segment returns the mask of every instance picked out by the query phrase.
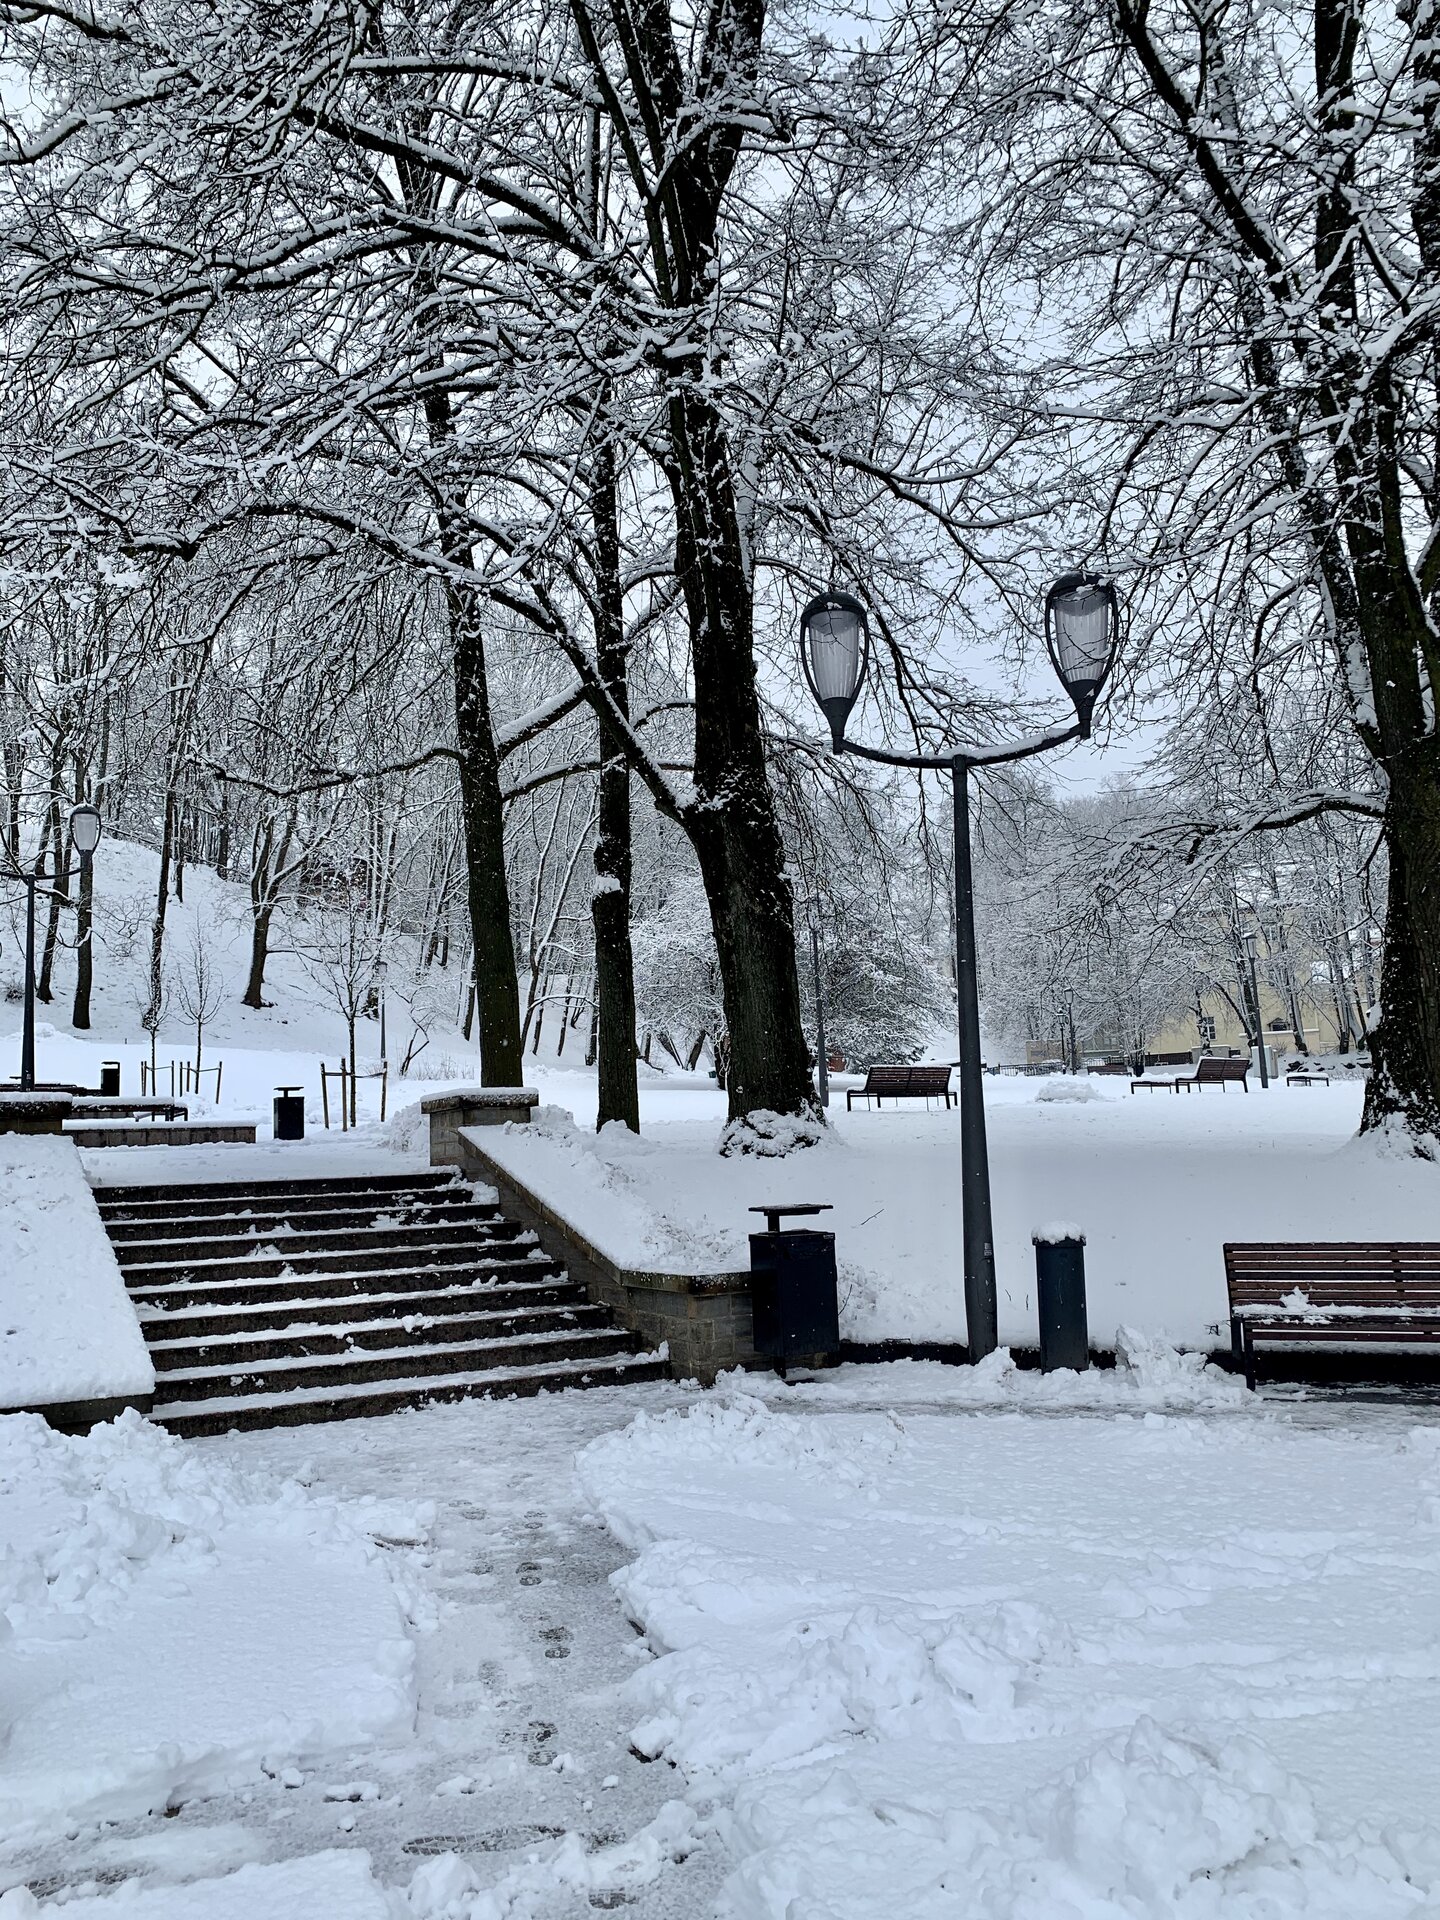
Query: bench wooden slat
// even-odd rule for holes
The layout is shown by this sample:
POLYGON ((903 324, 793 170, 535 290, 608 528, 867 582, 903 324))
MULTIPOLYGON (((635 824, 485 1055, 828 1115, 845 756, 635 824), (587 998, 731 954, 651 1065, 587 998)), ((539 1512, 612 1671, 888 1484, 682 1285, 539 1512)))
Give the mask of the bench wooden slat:
POLYGON ((1228 1243, 1223 1247, 1233 1351, 1244 1366, 1248 1385, 1255 1385, 1255 1347, 1257 1340, 1299 1347, 1307 1344, 1416 1346, 1440 1340, 1440 1243, 1228 1243), (1286 1309, 1286 1301, 1297 1293, 1304 1297, 1304 1309, 1286 1309))
POLYGON ((873 1065, 868 1069, 864 1087, 847 1091, 847 1110, 851 1108, 856 1097, 879 1100, 883 1098, 944 1098, 948 1109, 952 1098, 950 1086, 951 1068, 946 1065, 873 1065))

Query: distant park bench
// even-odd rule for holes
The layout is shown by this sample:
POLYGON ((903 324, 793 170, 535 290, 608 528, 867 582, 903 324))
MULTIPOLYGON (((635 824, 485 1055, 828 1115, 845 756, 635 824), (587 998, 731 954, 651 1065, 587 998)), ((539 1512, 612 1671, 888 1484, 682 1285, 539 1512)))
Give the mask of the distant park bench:
POLYGON ((1285 1084, 1289 1086, 1294 1085, 1331 1084, 1331 1077, 1329 1073, 1313 1069, 1296 1069, 1285 1074, 1285 1084))
POLYGON ((1203 1056, 1196 1064, 1195 1072, 1190 1075, 1156 1079, 1140 1078, 1132 1079, 1130 1085, 1132 1094, 1138 1088, 1149 1090, 1164 1089, 1174 1091, 1183 1089, 1188 1092, 1193 1087, 1200 1087, 1238 1082, 1244 1091, 1248 1092, 1247 1076, 1251 1062, 1244 1058, 1228 1058, 1216 1056, 1203 1056))
POLYGON ((872 1065, 868 1070, 863 1088, 846 1090, 847 1110, 852 1110, 854 1099, 875 1100, 878 1106, 887 1097, 897 1100, 909 1098, 943 1098, 947 1111, 955 1097, 950 1088, 951 1068, 943 1065, 872 1065))
POLYGON ((1289 1346, 1433 1345, 1440 1341, 1440 1243, 1340 1243, 1270 1244, 1226 1243, 1224 1249, 1232 1350, 1250 1388, 1255 1386, 1257 1342, 1289 1346))

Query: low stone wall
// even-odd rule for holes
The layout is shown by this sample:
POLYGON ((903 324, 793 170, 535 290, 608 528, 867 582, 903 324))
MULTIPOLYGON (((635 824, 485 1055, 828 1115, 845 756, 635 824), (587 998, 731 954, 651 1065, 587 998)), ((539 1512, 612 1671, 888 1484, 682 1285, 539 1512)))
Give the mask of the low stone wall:
POLYGON ((490 1155, 477 1129, 462 1127, 457 1130, 458 1159, 445 1161, 497 1190, 502 1211, 535 1233, 547 1254, 564 1264, 572 1278, 584 1285, 593 1300, 611 1310, 618 1322, 653 1346, 667 1342, 673 1375, 711 1384, 719 1372, 736 1367, 763 1369, 771 1364, 754 1353, 749 1271, 696 1275, 623 1268, 590 1243, 581 1232, 490 1155))
POLYGON ((464 1129, 513 1123, 529 1123, 539 1099, 538 1091, 528 1088, 492 1088, 472 1087, 452 1090, 422 1099, 421 1110, 429 1119, 429 1154, 431 1165, 463 1166, 461 1135, 464 1129))
POLYGON ((74 1096, 68 1093, 7 1091, 0 1092, 0 1132, 28 1134, 37 1133, 61 1133, 64 1120, 75 1110, 74 1096))
POLYGON ((210 1144, 255 1144, 257 1122, 117 1121, 79 1121, 67 1123, 63 1132, 79 1146, 86 1148, 149 1146, 192 1146, 210 1144))

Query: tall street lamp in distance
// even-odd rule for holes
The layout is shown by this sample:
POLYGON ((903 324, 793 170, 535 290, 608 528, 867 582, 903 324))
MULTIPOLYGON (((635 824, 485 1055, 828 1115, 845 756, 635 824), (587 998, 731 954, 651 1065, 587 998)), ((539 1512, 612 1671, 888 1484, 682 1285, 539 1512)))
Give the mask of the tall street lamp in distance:
MULTIPOLYGON (((23 870, 13 861, 11 877, 21 880, 26 888, 26 934, 23 1019, 20 1071, 21 1091, 33 1091, 35 1087, 35 1016, 36 994, 35 945, 36 893, 39 884, 54 882, 59 876, 23 870)), ((71 809, 68 819, 69 840, 79 860, 82 875, 86 873, 102 835, 102 816, 93 805, 82 803, 71 809)))
POLYGON ((964 1272, 968 1351, 973 1363, 998 1345, 998 1317, 980 1034, 970 838, 968 773, 974 768, 1008 764, 1090 736, 1094 705, 1113 664, 1120 620, 1115 586, 1090 573, 1070 572, 1059 576, 1045 597, 1045 636, 1051 662, 1076 711, 1076 722, 1009 745, 961 747, 942 755, 901 754, 861 745, 846 739, 845 727, 865 681, 870 651, 868 620, 861 600, 837 590, 816 596, 802 612, 800 630, 801 661, 806 680, 829 725, 833 750, 891 765, 950 772, 953 792, 956 965, 959 1050, 964 1272))

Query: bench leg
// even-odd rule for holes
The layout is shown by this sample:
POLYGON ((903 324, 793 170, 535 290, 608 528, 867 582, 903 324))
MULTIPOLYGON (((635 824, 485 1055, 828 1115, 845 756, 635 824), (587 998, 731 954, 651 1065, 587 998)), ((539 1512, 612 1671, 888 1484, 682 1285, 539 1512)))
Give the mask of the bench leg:
POLYGON ((1255 1392, 1257 1385, 1255 1345, 1247 1326, 1244 1330, 1244 1362, 1245 1382, 1248 1390, 1255 1392))

